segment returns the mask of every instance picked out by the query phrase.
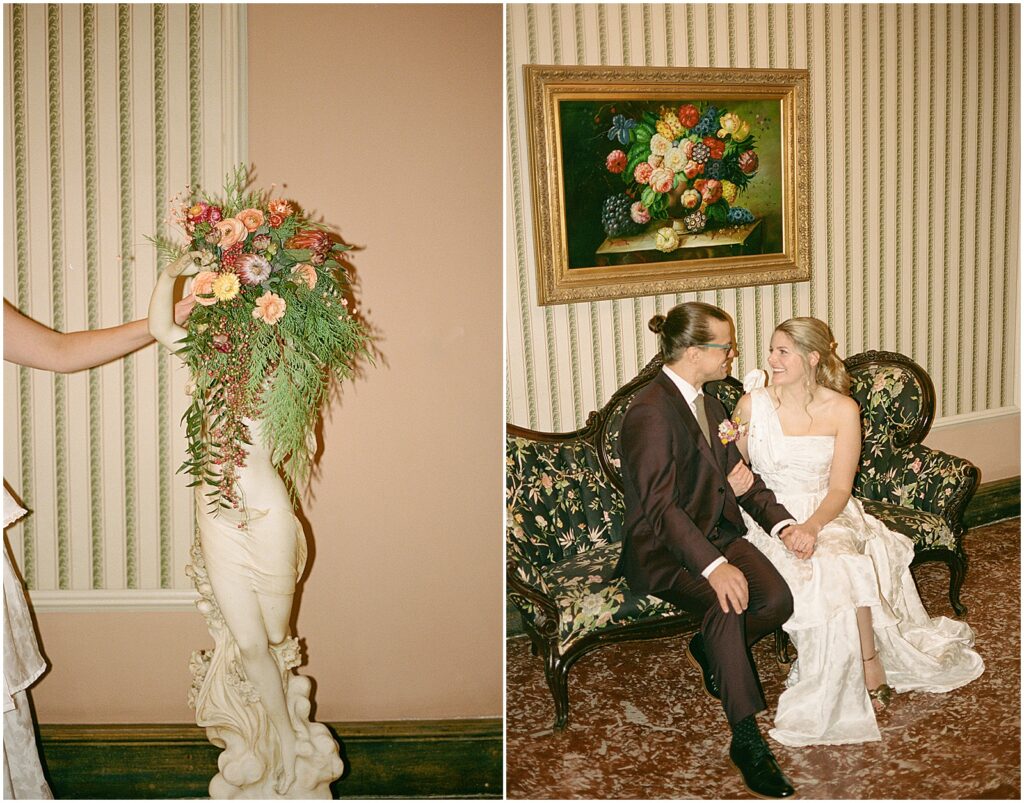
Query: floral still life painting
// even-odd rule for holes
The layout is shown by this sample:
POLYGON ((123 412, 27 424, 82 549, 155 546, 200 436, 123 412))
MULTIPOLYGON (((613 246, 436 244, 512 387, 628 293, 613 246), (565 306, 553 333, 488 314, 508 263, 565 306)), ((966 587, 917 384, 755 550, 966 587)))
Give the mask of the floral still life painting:
POLYGON ((810 276, 810 147, 807 70, 524 65, 529 135, 531 193, 539 304, 556 304, 808 280, 810 276))
POLYGON ((603 103, 573 100, 560 105, 566 214, 574 222, 568 243, 570 268, 700 257, 730 254, 780 252, 782 243, 781 160, 778 132, 779 105, 777 101, 678 101, 603 103))

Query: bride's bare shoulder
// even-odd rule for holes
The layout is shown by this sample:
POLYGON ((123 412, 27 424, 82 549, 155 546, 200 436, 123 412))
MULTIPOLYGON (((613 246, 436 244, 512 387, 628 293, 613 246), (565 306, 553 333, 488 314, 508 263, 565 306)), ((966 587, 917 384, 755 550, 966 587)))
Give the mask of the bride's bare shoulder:
POLYGON ((859 417, 860 409, 856 401, 851 397, 828 388, 823 388, 819 389, 822 393, 822 405, 826 413, 832 417, 838 419, 844 419, 854 416, 859 417))

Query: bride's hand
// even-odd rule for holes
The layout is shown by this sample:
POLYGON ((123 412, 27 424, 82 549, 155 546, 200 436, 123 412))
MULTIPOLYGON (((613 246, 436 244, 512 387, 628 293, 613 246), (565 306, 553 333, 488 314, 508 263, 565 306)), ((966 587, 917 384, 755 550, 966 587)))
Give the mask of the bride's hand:
POLYGON ((182 275, 189 276, 197 274, 201 269, 198 262, 202 255, 198 250, 184 253, 164 269, 168 276, 175 277, 182 275))
POLYGON ((727 479, 732 489, 737 497, 741 496, 747 492, 753 484, 754 480, 753 474, 749 467, 741 460, 736 465, 729 474, 727 479))
POLYGON ((820 529, 814 525, 807 523, 792 525, 784 529, 779 536, 787 548, 797 557, 801 559, 807 559, 812 556, 815 548, 817 535, 820 529))

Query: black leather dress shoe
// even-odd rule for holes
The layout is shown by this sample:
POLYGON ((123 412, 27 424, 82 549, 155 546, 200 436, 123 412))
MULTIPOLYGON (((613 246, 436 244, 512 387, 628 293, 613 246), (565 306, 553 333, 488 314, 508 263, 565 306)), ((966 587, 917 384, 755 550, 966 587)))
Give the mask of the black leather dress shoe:
POLYGON ((717 683, 711 671, 705 651, 702 635, 698 632, 691 640, 688 645, 686 651, 687 658, 693 667, 701 671, 704 691, 715 700, 721 700, 721 694, 717 683))
POLYGON ((735 766, 740 770, 746 788, 754 795, 763 799, 775 799, 792 797, 795 793, 794 788, 782 772, 774 756, 763 740, 751 745, 737 745, 735 740, 730 748, 730 757, 735 766))

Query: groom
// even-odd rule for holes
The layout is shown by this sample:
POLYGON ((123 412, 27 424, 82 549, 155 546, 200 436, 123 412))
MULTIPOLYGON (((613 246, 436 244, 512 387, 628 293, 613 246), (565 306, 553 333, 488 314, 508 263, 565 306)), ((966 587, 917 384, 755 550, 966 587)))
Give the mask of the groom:
POLYGON ((621 429, 622 470, 625 487, 625 538, 617 574, 625 577, 634 593, 651 594, 703 617, 702 626, 687 648, 687 658, 702 671, 705 691, 721 701, 733 733, 729 754, 750 792, 764 798, 790 797, 795 793, 758 730, 754 715, 766 707, 749 646, 787 621, 794 607, 788 586, 765 556, 742 537, 746 531, 739 506, 774 537, 796 521, 743 461, 735 444, 722 445, 717 427, 727 417, 721 402, 702 393, 703 383, 726 377, 736 352, 731 318, 722 309, 699 302, 686 302, 651 320, 650 328, 658 334, 665 365, 659 375, 631 402, 621 429))

